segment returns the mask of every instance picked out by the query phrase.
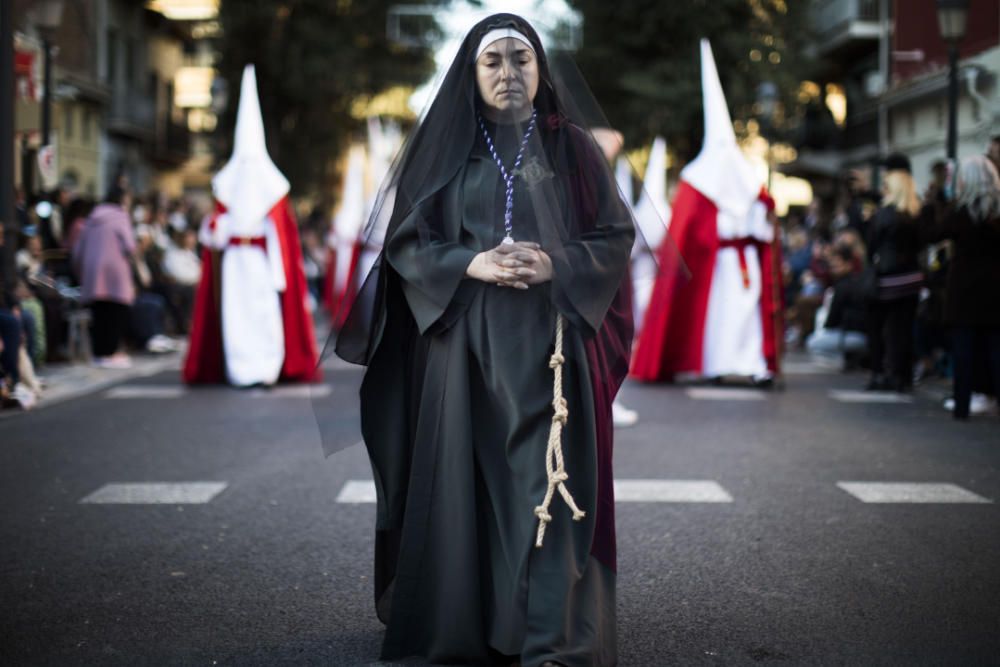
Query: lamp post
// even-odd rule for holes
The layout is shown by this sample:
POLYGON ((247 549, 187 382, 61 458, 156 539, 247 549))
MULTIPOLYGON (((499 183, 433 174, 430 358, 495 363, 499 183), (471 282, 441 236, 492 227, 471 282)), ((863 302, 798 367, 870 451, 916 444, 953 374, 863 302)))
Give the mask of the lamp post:
POLYGON ((42 39, 43 53, 43 85, 41 143, 43 147, 50 145, 51 123, 52 89, 52 66, 53 52, 52 39, 61 22, 64 0, 43 0, 36 5, 34 15, 34 24, 42 39))
POLYGON ((967 22, 968 0, 937 0, 937 12, 941 36, 948 45, 949 76, 948 97, 948 114, 947 157, 953 166, 957 158, 957 115, 958 93, 958 47, 965 35, 967 22))

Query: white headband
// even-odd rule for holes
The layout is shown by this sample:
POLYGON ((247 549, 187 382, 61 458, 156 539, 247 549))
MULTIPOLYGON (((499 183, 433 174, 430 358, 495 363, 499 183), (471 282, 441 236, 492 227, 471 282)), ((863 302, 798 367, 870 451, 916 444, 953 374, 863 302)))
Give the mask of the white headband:
POLYGON ((477 60, 480 55, 485 51, 487 47, 497 40, 507 38, 513 38, 523 42, 534 54, 535 50, 534 47, 526 36, 516 30, 509 28, 493 29, 484 36, 478 46, 475 58, 477 60))

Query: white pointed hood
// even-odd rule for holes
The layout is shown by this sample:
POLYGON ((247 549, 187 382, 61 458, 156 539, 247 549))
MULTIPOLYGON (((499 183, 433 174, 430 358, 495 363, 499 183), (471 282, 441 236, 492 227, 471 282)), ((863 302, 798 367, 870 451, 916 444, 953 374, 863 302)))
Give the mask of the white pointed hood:
POLYGON ((634 192, 631 167, 629 161, 623 156, 617 157, 615 176, 618 187, 622 196, 630 208, 634 206, 634 192))
POLYGON ((762 184, 737 144, 725 98, 718 75, 711 47, 707 39, 701 39, 702 82, 705 134, 702 148, 697 157, 682 170, 681 177, 714 203, 718 209, 723 210, 741 219, 746 215, 759 193, 762 184))
POLYGON ((246 65, 243 74, 235 131, 233 153, 230 159, 212 180, 213 194, 226 208, 229 214, 239 220, 253 220, 263 218, 289 191, 289 183, 270 159, 266 148, 264 128, 258 97, 254 65, 246 65))
POLYGON ((340 241, 353 243, 363 227, 365 211, 364 175, 365 167, 365 149, 359 145, 355 145, 350 148, 344 178, 341 199, 341 205, 334 219, 334 232, 340 241))
POLYGON ((666 193, 666 180, 667 164, 666 141, 661 137, 656 137, 652 146, 644 177, 643 190, 635 207, 635 217, 642 233, 650 247, 657 248, 662 240, 671 216, 671 210, 666 193))

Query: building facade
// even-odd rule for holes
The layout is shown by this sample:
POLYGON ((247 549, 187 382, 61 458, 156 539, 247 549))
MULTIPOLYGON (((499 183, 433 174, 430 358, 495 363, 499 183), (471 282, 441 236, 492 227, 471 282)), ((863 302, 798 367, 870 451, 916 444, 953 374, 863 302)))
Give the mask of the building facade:
MULTIPOLYGON (((806 117, 800 132, 797 159, 785 169, 819 184, 818 191, 833 196, 834 184, 852 168, 873 171, 880 158, 895 150, 909 155, 918 187, 923 188, 929 181, 930 165, 946 157, 947 113, 947 47, 940 35, 935 2, 899 0, 813 0, 816 66, 813 77, 822 110, 830 106, 823 97, 831 88, 841 91, 845 102, 844 115, 834 123, 826 112, 806 117)), ((995 0, 969 0, 967 33, 960 45, 958 119, 958 159, 985 150, 989 136, 1000 131, 1000 90, 996 84, 1000 71, 1000 3, 995 0)))
MULTIPOLYGON (((15 183, 33 194, 61 184, 90 197, 100 197, 114 180, 124 177, 137 192, 159 190, 171 196, 181 195, 191 182, 202 184, 207 179, 191 167, 192 143, 188 107, 178 105, 175 81, 199 48, 193 21, 171 19, 160 3, 147 3, 124 0, 64 0, 59 26, 46 32, 38 24, 39 0, 13 0, 16 33, 17 97, 15 108, 15 183), (54 182, 43 183, 36 159, 42 146, 43 35, 51 41, 53 63, 50 142, 55 148, 54 182)), ((200 160, 205 169, 212 161, 200 160)))

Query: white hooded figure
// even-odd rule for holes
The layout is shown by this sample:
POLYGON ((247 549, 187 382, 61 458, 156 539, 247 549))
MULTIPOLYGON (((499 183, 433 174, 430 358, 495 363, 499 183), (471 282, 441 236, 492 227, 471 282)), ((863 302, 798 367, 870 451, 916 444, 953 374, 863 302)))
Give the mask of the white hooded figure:
POLYGON ((277 230, 269 214, 272 208, 288 194, 290 184, 273 163, 266 150, 264 129, 258 97, 254 66, 248 64, 243 73, 232 158, 212 180, 214 197, 225 209, 210 223, 201 225, 200 239, 203 244, 223 251, 221 262, 221 307, 222 337, 228 381, 235 386, 270 385, 277 381, 284 361, 285 351, 280 295, 286 288, 286 277, 277 230))

